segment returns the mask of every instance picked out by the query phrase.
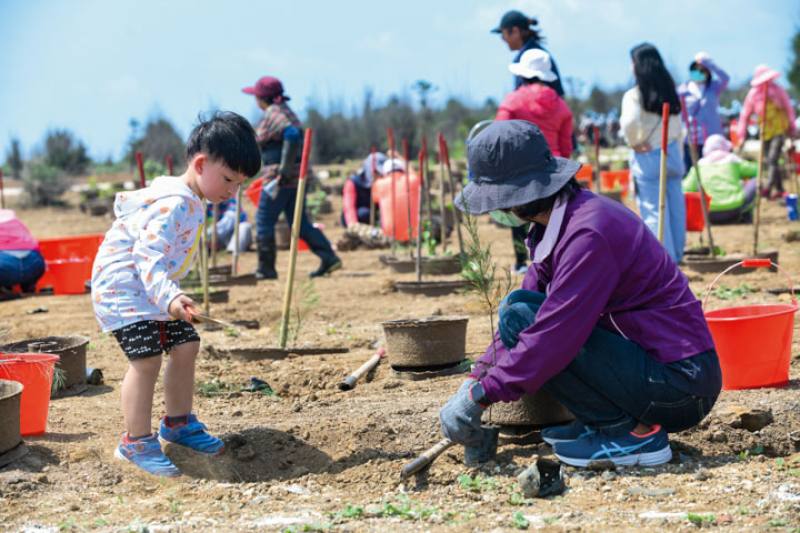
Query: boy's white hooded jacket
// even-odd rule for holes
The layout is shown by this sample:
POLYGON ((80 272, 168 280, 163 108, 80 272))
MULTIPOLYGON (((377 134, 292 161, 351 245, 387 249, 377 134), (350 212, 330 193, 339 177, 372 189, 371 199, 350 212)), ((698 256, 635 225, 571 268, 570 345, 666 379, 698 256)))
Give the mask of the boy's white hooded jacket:
POLYGON ((204 203, 181 179, 173 177, 156 177, 150 186, 136 191, 117 193, 114 209, 117 218, 107 233, 95 259, 91 285, 95 314, 103 332, 112 331, 139 321, 148 320, 166 321, 173 319, 168 313, 168 305, 182 292, 177 282, 188 273, 196 253, 204 214, 204 203))

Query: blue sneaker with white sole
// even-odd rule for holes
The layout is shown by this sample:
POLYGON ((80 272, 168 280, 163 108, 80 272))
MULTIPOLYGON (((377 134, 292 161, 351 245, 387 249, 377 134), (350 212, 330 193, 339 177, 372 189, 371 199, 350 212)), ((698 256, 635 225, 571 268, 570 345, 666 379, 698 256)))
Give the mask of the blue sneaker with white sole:
POLYGON ((148 437, 131 440, 124 435, 114 454, 116 458, 129 462, 149 473, 157 476, 168 477, 176 477, 182 475, 179 470, 163 452, 156 433, 148 437))
POLYGON ((610 461, 619 466, 631 466, 635 465, 650 466, 666 463, 673 457, 666 432, 660 425, 654 425, 651 431, 643 435, 638 435, 631 432, 616 436, 609 436, 600 431, 576 440, 556 443, 553 447, 555 455, 566 464, 578 467, 585 467, 594 462, 610 461))
POLYGON ((541 429, 541 436, 544 441, 551 445, 562 442, 570 442, 593 434, 597 431, 577 420, 567 424, 549 427, 541 429))
POLYGON ((182 424, 171 427, 166 426, 165 417, 161 419, 159 431, 159 436, 162 441, 183 446, 191 449, 199 453, 210 455, 218 455, 224 451, 224 442, 218 438, 211 435, 206 431, 206 426, 197 419, 196 415, 190 413, 186 424, 182 424))

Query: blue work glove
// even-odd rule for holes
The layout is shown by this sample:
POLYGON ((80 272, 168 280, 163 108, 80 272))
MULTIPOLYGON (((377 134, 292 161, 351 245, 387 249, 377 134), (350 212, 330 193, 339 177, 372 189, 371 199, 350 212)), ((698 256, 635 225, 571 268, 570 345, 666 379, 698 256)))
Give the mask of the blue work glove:
POLYGON ((477 403, 475 399, 481 402, 485 397, 480 382, 468 378, 440 411, 440 422, 443 435, 452 441, 467 446, 479 445, 482 441, 481 415, 486 406, 477 403))

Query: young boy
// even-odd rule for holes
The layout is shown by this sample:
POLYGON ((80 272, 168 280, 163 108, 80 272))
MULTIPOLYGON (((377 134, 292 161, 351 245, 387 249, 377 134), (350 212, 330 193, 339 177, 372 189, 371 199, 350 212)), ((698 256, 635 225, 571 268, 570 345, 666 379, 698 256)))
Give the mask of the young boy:
POLYGON ((224 442, 206 432, 205 427, 192 412, 195 361, 199 348, 199 337, 191 323, 196 304, 179 289, 178 281, 188 273, 196 253, 205 211, 203 201, 220 202, 233 197, 242 182, 260 171, 261 160, 253 128, 244 118, 234 113, 220 112, 199 124, 191 133, 186 150, 187 171, 179 177, 157 177, 149 187, 132 192, 118 193, 115 203, 116 219, 98 252, 93 269, 92 296, 96 317, 104 332, 112 332, 130 362, 121 387, 122 407, 126 429, 115 455, 154 475, 173 477, 181 473, 163 452, 158 439, 185 446, 199 453, 214 455, 222 452, 224 442), (162 418, 158 434, 153 434, 151 426, 153 395, 164 351, 169 354, 164 377, 166 416, 162 418))

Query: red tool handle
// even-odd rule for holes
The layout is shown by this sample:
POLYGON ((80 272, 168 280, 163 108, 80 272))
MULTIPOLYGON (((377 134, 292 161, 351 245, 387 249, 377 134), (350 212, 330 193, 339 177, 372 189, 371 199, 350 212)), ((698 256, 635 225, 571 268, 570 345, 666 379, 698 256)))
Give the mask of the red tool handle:
POLYGON ((767 258, 749 258, 743 260, 741 266, 745 268, 767 268, 771 267, 771 260, 767 258))
POLYGON ((388 146, 388 157, 393 159, 394 155, 393 155, 395 144, 394 132, 391 127, 387 128, 388 146))
POLYGON ((667 151, 667 145, 669 125, 669 117, 670 107, 669 103, 665 102, 662 106, 662 128, 661 143, 662 151, 665 152, 667 151))
POLYGON ((438 135, 439 149, 441 156, 444 160, 444 164, 449 168, 450 166, 449 151, 446 140, 443 134, 440 132, 438 135))
POLYGON ((173 169, 174 171, 173 163, 173 159, 171 155, 166 155, 166 162, 168 173, 171 177, 173 174, 173 169))
POLYGON ((595 125, 594 127, 593 125, 593 132, 595 153, 597 153, 599 146, 600 139, 599 138, 599 127, 595 125))
POLYGON ((300 170, 299 180, 301 181, 305 180, 308 168, 308 162, 312 143, 313 133, 312 128, 306 128, 304 135, 304 139, 300 170))
POLYGON ((140 178, 140 187, 143 188, 146 186, 144 170, 143 165, 143 157, 141 152, 137 151, 135 154, 135 158, 137 163, 138 170, 140 178))

